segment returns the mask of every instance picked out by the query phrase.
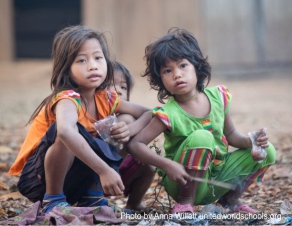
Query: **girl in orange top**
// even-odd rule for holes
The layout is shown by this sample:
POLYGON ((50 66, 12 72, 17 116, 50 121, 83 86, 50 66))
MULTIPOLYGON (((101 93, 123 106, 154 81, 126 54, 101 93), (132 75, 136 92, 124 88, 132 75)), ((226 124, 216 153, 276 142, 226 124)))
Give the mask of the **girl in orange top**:
MULTIPOLYGON (((13 175, 22 174, 18 183, 19 191, 31 201, 42 200, 43 213, 48 213, 56 206, 68 206, 77 202, 84 194, 101 196, 101 200, 95 200, 97 205, 106 205, 108 201, 102 198, 103 192, 112 195, 123 195, 124 186, 117 171, 122 159, 116 152, 116 148, 97 138, 98 134, 94 130, 93 123, 114 113, 129 114, 138 120, 131 124, 120 122, 111 127, 111 137, 121 143, 126 143, 138 128, 142 129, 150 120, 151 116, 147 108, 120 99, 116 92, 106 90, 113 78, 113 68, 104 34, 82 26, 72 26, 64 29, 57 33, 54 39, 52 52, 53 60, 53 71, 51 81, 52 92, 37 108, 29 120, 31 126, 21 149, 9 172, 13 175), (100 183, 95 183, 97 178, 100 183)), ((78 206, 85 206, 89 203, 83 203, 78 206)))

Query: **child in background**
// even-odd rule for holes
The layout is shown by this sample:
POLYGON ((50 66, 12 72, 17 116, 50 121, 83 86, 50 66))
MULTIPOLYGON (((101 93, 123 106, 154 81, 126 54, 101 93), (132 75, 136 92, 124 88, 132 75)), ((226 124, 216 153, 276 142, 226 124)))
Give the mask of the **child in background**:
POLYGON ((241 212, 256 213, 257 211, 238 200, 246 188, 256 181, 261 181, 269 166, 275 163, 276 151, 272 144, 268 143, 268 137, 264 130, 261 130, 256 140, 258 146, 266 149, 267 156, 261 163, 254 161, 251 154, 252 143, 250 137, 238 131, 235 127, 229 110, 231 105, 232 96, 227 87, 220 85, 214 87, 206 88, 211 78, 211 67, 202 53, 194 36, 186 30, 176 28, 169 31, 169 33, 147 46, 145 51, 146 69, 142 76, 147 76, 151 87, 158 91, 158 99, 162 104, 164 99, 168 99, 167 103, 161 108, 153 108, 153 117, 151 122, 131 140, 128 146, 129 152, 139 161, 156 166, 161 169, 161 173, 164 177, 164 186, 169 195, 177 201, 173 208, 171 213, 188 212, 193 212, 193 205, 203 205, 211 203, 217 200, 223 206, 229 208, 231 212, 241 212), (176 171, 177 164, 183 166, 189 176, 214 180, 229 183, 236 186, 235 191, 220 187, 182 177, 182 172, 176 171), (165 158, 152 153, 146 145, 163 131, 165 139, 164 145, 165 151, 165 158), (228 152, 228 145, 239 148, 233 152, 228 152))
POLYGON ((130 94, 132 91, 134 84, 133 76, 132 76, 127 68, 121 63, 117 61, 116 60, 113 64, 114 72, 114 83, 111 83, 110 89, 116 90, 116 91, 121 98, 128 101, 130 100, 130 94))
MULTIPOLYGON (((155 173, 154 167, 146 164, 143 164, 135 160, 132 156, 128 154, 126 148, 126 144, 124 144, 124 148, 118 152, 123 158, 124 160, 119 168, 121 177, 125 187, 124 194, 126 197, 128 196, 127 204, 125 208, 129 209, 138 210, 142 210, 146 208, 142 204, 142 200, 144 196, 151 184, 153 180, 155 173)), ((124 100, 129 101, 131 92, 134 84, 133 78, 128 69, 121 63, 116 61, 114 64, 114 82, 111 84, 110 89, 115 90, 120 97, 124 100)), ((117 117, 119 121, 123 121, 127 123, 125 124, 130 124, 134 122, 135 118, 128 114, 119 114, 117 117)))
POLYGON ((19 191, 31 201, 42 201, 43 212, 48 213, 56 206, 68 206, 77 203, 77 206, 99 206, 108 204, 107 200, 103 198, 103 193, 114 195, 123 195, 124 186, 117 169, 123 160, 117 153, 116 148, 102 141, 93 127, 93 123, 114 113, 128 114, 137 120, 131 125, 121 121, 111 127, 111 137, 121 143, 127 142, 135 134, 133 128, 142 129, 145 125, 145 120, 139 120, 151 116, 147 108, 125 101, 114 91, 107 89, 113 79, 113 68, 104 34, 95 30, 81 26, 73 26, 65 28, 56 34, 53 44, 53 71, 51 81, 52 93, 40 104, 31 117, 29 121, 31 125, 26 138, 16 159, 9 172, 13 175, 22 174, 18 183, 19 191))
MULTIPOLYGON (((128 101, 130 100, 130 94, 134 85, 134 81, 132 76, 127 68, 121 63, 117 61, 116 60, 113 64, 114 74, 114 78, 111 84, 110 85, 109 89, 114 90, 115 90, 121 99, 128 101)), ((123 114, 118 116, 118 120, 126 122, 126 124, 130 124, 136 120, 130 115, 123 114)), ((127 152, 123 151, 121 151, 120 153, 124 158, 126 154, 127 156, 127 152)))

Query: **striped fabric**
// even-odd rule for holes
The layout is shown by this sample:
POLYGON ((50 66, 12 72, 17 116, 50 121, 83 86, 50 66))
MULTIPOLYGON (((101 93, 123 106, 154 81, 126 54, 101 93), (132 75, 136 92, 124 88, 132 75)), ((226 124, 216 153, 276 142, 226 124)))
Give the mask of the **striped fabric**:
POLYGON ((167 130, 171 132, 172 128, 170 120, 168 116, 165 112, 163 108, 159 107, 157 107, 152 110, 152 115, 158 118, 164 123, 167 128, 167 130))
POLYGON ((256 173, 250 175, 247 179, 248 181, 261 182, 263 181, 263 178, 266 171, 269 167, 270 166, 266 166, 262 168, 259 169, 259 171, 258 169, 256 173))
POLYGON ((231 95, 228 88, 222 85, 218 85, 217 87, 219 91, 220 95, 221 103, 222 101, 224 111, 225 111, 228 105, 231 98, 231 95))
POLYGON ((212 126, 210 118, 203 120, 202 121, 202 125, 204 129, 209 131, 212 132, 212 126))
POLYGON ((212 159, 212 155, 211 151, 205 148, 196 148, 198 149, 193 149, 183 150, 181 155, 179 161, 182 165, 188 169, 199 170, 207 170, 212 159))
POLYGON ((226 146, 228 151, 228 146, 229 146, 228 142, 225 136, 223 135, 221 138, 221 139, 226 146))
POLYGON ((224 152, 220 150, 218 146, 215 147, 216 153, 216 155, 214 161, 213 159, 213 164, 219 166, 217 165, 222 165, 224 162, 221 160, 224 155, 224 152))
POLYGON ((116 98, 117 95, 114 95, 117 93, 113 90, 107 90, 108 98, 109 105, 111 109, 110 112, 110 114, 113 114, 116 110, 116 108, 119 102, 119 98, 116 98))
POLYGON ((53 105, 58 101, 62 99, 69 99, 73 101, 76 105, 78 109, 78 113, 81 108, 81 101, 80 94, 76 92, 73 90, 64 90, 66 91, 62 91, 58 93, 53 97, 52 101, 52 105, 53 105))

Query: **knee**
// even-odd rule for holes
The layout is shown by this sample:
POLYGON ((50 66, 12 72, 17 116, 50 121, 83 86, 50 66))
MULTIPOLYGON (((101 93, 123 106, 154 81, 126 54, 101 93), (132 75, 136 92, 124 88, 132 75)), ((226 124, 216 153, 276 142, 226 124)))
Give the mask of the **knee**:
POLYGON ((181 146, 179 151, 175 154, 174 160, 178 162, 188 169, 199 170, 206 170, 209 166, 210 163, 214 157, 216 153, 214 139, 213 135, 209 131, 203 130, 196 130, 190 134, 181 146))
POLYGON ((183 165, 186 169, 195 170, 207 170, 213 158, 212 151, 204 148, 198 148, 196 149, 191 149, 183 150, 178 162, 183 165))
MULTIPOLYGON (((211 132, 204 130, 195 130, 191 135, 190 134, 186 140, 185 149, 204 148, 211 150, 212 153, 214 149, 215 151, 215 147, 214 138, 211 132)), ((214 153, 213 153, 211 154, 216 154, 214 153)))
POLYGON ((52 150, 61 151, 59 150, 64 151, 69 151, 69 150, 65 145, 58 135, 57 135, 54 141, 54 144, 53 142, 49 149, 52 150))
POLYGON ((132 115, 126 114, 121 114, 117 116, 117 118, 119 122, 123 121, 127 124, 133 123, 135 120, 135 119, 132 115))
POLYGON ((188 169, 197 170, 207 170, 209 166, 209 165, 216 153, 215 152, 215 147, 213 134, 208 131, 204 130, 197 130, 192 133, 186 140, 178 162, 188 169))
POLYGON ((62 161, 67 162, 73 162, 74 157, 75 157, 72 152, 68 149, 58 136, 56 136, 54 143, 49 147, 46 153, 45 158, 45 162, 50 161, 56 161, 56 159, 62 159, 62 161))
POLYGON ((143 166, 143 173, 144 173, 146 177, 153 178, 155 176, 156 170, 155 172, 155 167, 151 165, 146 164, 144 165, 143 166))
POLYGON ((269 147, 267 148, 266 149, 267 157, 266 155, 266 160, 265 160, 267 165, 270 165, 275 163, 276 159, 276 150, 274 146, 272 145, 274 144, 269 143, 269 147))

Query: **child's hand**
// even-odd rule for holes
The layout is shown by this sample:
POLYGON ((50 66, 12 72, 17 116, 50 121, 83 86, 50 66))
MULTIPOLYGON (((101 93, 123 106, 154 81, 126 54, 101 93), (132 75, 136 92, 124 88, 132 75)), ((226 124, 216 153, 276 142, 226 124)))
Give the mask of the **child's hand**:
POLYGON ((187 173, 182 165, 174 161, 170 161, 172 162, 165 170, 169 179, 178 183, 182 185, 186 185, 187 181, 191 179, 188 173, 187 173))
POLYGON ((113 169, 109 167, 109 168, 106 172, 99 174, 100 179, 102 186, 104 194, 115 196, 123 195, 124 187, 123 183, 119 174, 113 169))
POLYGON ((258 136, 256 140, 256 143, 257 145, 262 147, 263 148, 268 148, 269 146, 268 141, 268 137, 266 131, 266 129, 262 128, 264 129, 260 129, 258 132, 258 136))
POLYGON ((129 141, 130 137, 129 129, 126 123, 122 121, 117 123, 110 128, 110 132, 111 138, 118 141, 118 142, 125 143, 129 141))

